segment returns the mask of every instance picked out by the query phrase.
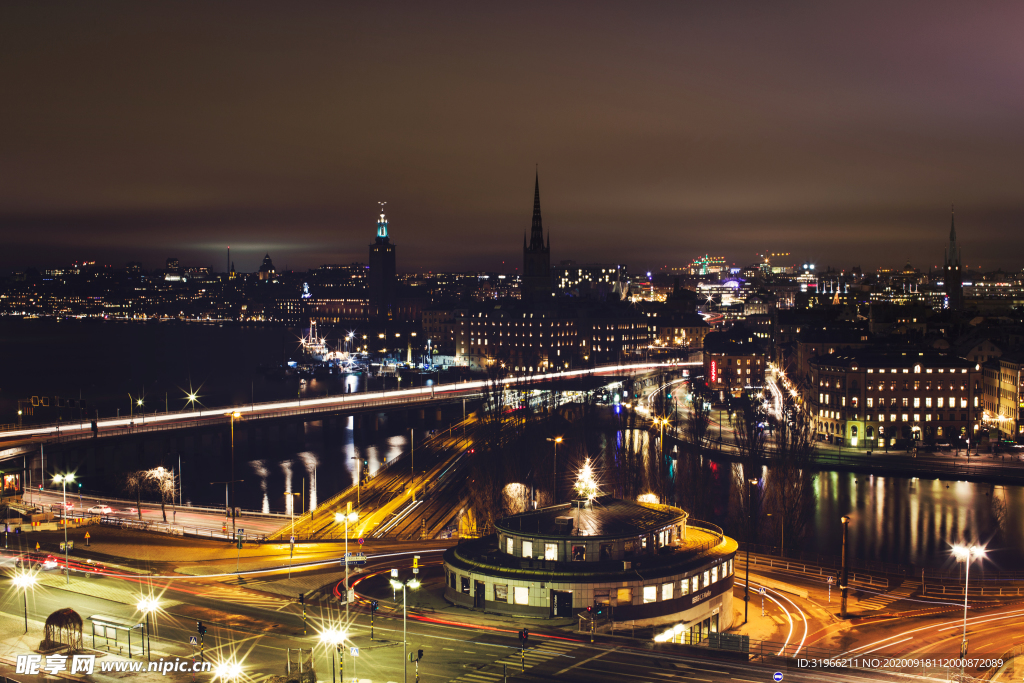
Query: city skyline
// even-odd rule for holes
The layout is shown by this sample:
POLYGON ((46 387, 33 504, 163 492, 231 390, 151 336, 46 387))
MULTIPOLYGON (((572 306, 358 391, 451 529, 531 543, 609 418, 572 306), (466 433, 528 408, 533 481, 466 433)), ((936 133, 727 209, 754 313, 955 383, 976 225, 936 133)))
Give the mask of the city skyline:
POLYGON ((1021 75, 1013 68, 1021 8, 1006 4, 973 11, 950 4, 906 4, 732 12, 725 8, 652 5, 641 15, 610 6, 588 8, 584 22, 572 6, 491 8, 455 4, 437 10, 322 7, 284 14, 270 5, 249 5, 244 16, 225 8, 203 8, 186 20, 153 7, 81 14, 9 7, 0 62, 12 102, 0 119, 8 132, 0 175, 0 226, 6 245, 0 272, 93 258, 116 265, 138 259, 151 266, 174 254, 185 263, 218 264, 230 243, 241 270, 254 269, 266 251, 293 270, 361 259, 378 200, 386 200, 410 270, 488 270, 516 260, 518 237, 529 221, 529 177, 539 164, 554 260, 622 261, 646 270, 714 253, 740 265, 756 251, 785 251, 815 263, 869 269, 911 262, 923 268, 940 265, 949 204, 958 205, 966 265, 1017 270, 1013 258, 1022 248, 1021 132, 1021 75))

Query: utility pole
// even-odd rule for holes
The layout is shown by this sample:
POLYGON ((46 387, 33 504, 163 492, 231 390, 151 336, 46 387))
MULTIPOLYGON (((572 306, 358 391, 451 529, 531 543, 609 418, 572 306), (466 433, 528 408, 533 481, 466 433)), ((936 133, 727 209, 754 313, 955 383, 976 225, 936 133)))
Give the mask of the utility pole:
POLYGON ((841 597, 841 611, 840 615, 844 620, 847 616, 848 588, 847 535, 850 519, 849 515, 844 515, 841 519, 843 526, 842 549, 842 569, 840 581, 841 597))

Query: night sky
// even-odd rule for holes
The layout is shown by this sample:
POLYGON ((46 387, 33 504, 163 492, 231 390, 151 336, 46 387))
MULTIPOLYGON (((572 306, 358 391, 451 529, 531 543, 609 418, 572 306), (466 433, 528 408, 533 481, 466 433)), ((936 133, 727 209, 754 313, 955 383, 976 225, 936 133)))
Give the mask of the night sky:
POLYGON ((280 270, 365 260, 375 231, 377 201, 386 199, 400 270, 509 268, 520 266, 522 235, 530 226, 535 163, 539 167, 545 227, 551 230, 552 260, 627 262, 632 269, 682 265, 705 251, 743 265, 763 250, 792 252, 788 260, 841 268, 940 264, 953 202, 966 264, 1020 270, 1024 242, 1024 3, 928 2, 784 3, 184 3, 5 3, 0 10, 0 272, 87 259, 120 266, 132 259, 157 268, 171 254, 187 265, 223 267, 228 244, 239 270, 254 271, 267 250, 280 270))

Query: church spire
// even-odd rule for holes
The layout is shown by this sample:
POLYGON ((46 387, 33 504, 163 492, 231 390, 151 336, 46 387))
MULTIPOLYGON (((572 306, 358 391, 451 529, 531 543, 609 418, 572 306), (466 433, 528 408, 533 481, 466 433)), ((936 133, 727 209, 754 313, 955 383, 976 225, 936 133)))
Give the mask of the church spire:
POLYGON ((531 232, 531 237, 529 246, 530 250, 535 249, 543 248, 544 244, 542 222, 539 192, 539 172, 536 173, 535 180, 535 192, 533 214, 531 232))
POLYGON ((380 214, 377 225, 377 240, 388 240, 388 222, 385 216, 385 208, 386 202, 382 201, 377 203, 380 205, 380 214))
POLYGON ((954 207, 955 206, 951 205, 951 220, 950 241, 951 245, 955 245, 956 241, 955 220, 955 212, 954 207))

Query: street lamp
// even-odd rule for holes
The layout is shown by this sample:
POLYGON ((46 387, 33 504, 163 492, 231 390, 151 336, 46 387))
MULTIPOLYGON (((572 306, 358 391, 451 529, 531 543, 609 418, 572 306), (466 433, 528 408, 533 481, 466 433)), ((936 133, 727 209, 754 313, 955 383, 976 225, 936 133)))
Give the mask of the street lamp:
POLYGON ((559 444, 563 442, 563 437, 559 436, 558 437, 548 438, 546 441, 553 442, 554 446, 553 473, 553 484, 552 495, 553 497, 552 504, 557 504, 557 448, 559 444))
POLYGON ((234 512, 234 504, 236 500, 234 486, 235 477, 234 456, 235 451, 234 442, 234 422, 241 417, 240 412, 236 410, 228 414, 230 418, 230 434, 231 473, 230 488, 231 494, 228 502, 232 520, 232 535, 235 535, 236 525, 236 518, 234 512))
MULTIPOLYGON (((348 571, 349 564, 348 547, 348 525, 350 521, 354 522, 358 520, 358 516, 356 512, 349 511, 348 513, 335 513, 335 521, 338 523, 344 523, 345 527, 345 578, 344 582, 345 588, 346 622, 348 624, 349 616, 349 594, 348 571)), ((349 501, 349 506, 352 504, 349 501)))
POLYGON ((841 618, 845 619, 847 615, 848 583, 847 542, 848 526, 851 519, 849 515, 845 515, 840 518, 843 525, 842 548, 842 571, 840 580, 841 598, 841 618))
POLYGON ((62 475, 58 474, 54 476, 54 483, 62 483, 63 499, 63 506, 61 516, 65 539, 64 547, 65 555, 65 569, 67 584, 70 585, 70 573, 68 563, 68 549, 67 526, 67 516, 66 487, 67 483, 74 482, 74 473, 62 475))
POLYGON ((956 544, 952 548, 953 554, 957 562, 964 562, 966 566, 965 573, 965 591, 963 625, 963 634, 961 648, 961 659, 965 658, 967 654, 967 637, 966 633, 968 600, 969 572, 969 568, 972 560, 985 557, 986 550, 984 546, 956 544))
MULTIPOLYGON (((750 537, 753 533, 748 533, 746 560, 746 575, 744 601, 744 623, 747 623, 749 603, 750 571, 750 548, 752 541, 750 537)), ((751 532, 753 531, 753 488, 759 484, 759 479, 751 479, 747 481, 751 487, 751 491, 748 492, 748 503, 749 513, 748 526, 751 532)))
MULTIPOLYGON (((326 647, 334 646, 336 652, 338 657, 338 671, 341 683, 344 683, 344 655, 343 644, 348 638, 348 632, 342 629, 328 628, 320 633, 320 642, 326 647)), ((332 683, 334 683, 334 664, 333 659, 334 655, 332 652, 332 683)))
POLYGON ((27 571, 22 571, 15 574, 12 578, 15 587, 23 591, 24 599, 25 631, 26 635, 28 631, 27 596, 28 591, 35 586, 37 580, 35 573, 27 571))
POLYGON ((137 609, 145 614, 146 622, 146 639, 147 659, 151 661, 151 649, 150 626, 150 613, 159 611, 159 602, 153 598, 141 598, 137 604, 137 609))
POLYGON ((411 579, 404 582, 398 579, 398 569, 392 569, 390 584, 394 590, 401 589, 403 598, 403 682, 407 681, 407 664, 408 660, 407 643, 407 621, 406 614, 407 610, 406 595, 406 587, 415 590, 420 587, 420 583, 416 575, 411 579))

